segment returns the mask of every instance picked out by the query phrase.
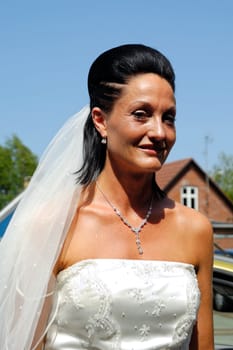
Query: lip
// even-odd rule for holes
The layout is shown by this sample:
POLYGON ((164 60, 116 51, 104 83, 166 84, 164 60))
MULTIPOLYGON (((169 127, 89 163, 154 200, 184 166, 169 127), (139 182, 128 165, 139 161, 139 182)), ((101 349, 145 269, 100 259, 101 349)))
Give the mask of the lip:
POLYGON ((165 147, 156 147, 155 145, 151 144, 144 144, 146 145, 141 145, 139 146, 140 150, 141 150, 146 153, 149 154, 155 155, 160 154, 165 151, 165 147))
POLYGON ((142 151, 149 152, 161 153, 162 152, 165 150, 165 147, 156 147, 156 145, 150 144, 146 144, 144 145, 140 145, 139 147, 142 151))

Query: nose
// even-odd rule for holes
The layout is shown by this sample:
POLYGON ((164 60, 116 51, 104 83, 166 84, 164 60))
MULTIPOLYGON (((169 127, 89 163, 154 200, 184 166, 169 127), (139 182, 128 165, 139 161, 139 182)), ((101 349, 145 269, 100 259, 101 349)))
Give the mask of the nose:
POLYGON ((158 140, 162 140, 164 139, 166 135, 164 126, 162 121, 160 117, 154 117, 150 119, 150 121, 148 125, 148 130, 147 134, 149 138, 158 140))

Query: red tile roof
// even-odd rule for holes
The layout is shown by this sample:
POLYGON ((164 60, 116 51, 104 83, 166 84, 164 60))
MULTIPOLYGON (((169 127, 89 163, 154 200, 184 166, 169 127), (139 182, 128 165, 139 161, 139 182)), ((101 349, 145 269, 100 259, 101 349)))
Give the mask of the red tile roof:
POLYGON ((165 163, 159 172, 156 173, 156 180, 161 189, 165 189, 168 184, 188 165, 192 160, 193 162, 192 158, 188 158, 186 159, 180 160, 168 163, 165 163))

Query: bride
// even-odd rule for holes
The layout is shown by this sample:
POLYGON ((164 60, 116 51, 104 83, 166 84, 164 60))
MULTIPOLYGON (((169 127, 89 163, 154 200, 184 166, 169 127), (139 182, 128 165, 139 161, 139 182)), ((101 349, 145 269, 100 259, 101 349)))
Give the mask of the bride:
POLYGON ((198 212, 173 201, 156 185, 156 172, 160 170, 176 140, 175 120, 176 116, 175 77, 171 63, 158 50, 142 45, 124 45, 106 51, 95 60, 90 69, 88 79, 90 104, 69 120, 50 144, 41 161, 0 245, 1 262, 0 325, 0 348, 4 350, 43 349, 48 350, 77 349, 116 350, 188 349, 213 350, 212 299, 212 232, 210 222, 198 212))

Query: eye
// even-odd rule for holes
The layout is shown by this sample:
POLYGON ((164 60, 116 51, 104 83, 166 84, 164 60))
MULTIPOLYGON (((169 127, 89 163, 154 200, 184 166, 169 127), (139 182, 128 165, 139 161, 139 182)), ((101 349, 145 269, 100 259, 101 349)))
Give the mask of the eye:
POLYGON ((147 111, 142 109, 137 109, 139 110, 136 110, 132 113, 136 119, 142 120, 149 117, 150 115, 151 114, 147 111))
POLYGON ((163 121, 169 125, 173 126, 175 125, 176 117, 175 119, 175 114, 172 113, 172 112, 168 112, 164 114, 163 117, 163 121))

